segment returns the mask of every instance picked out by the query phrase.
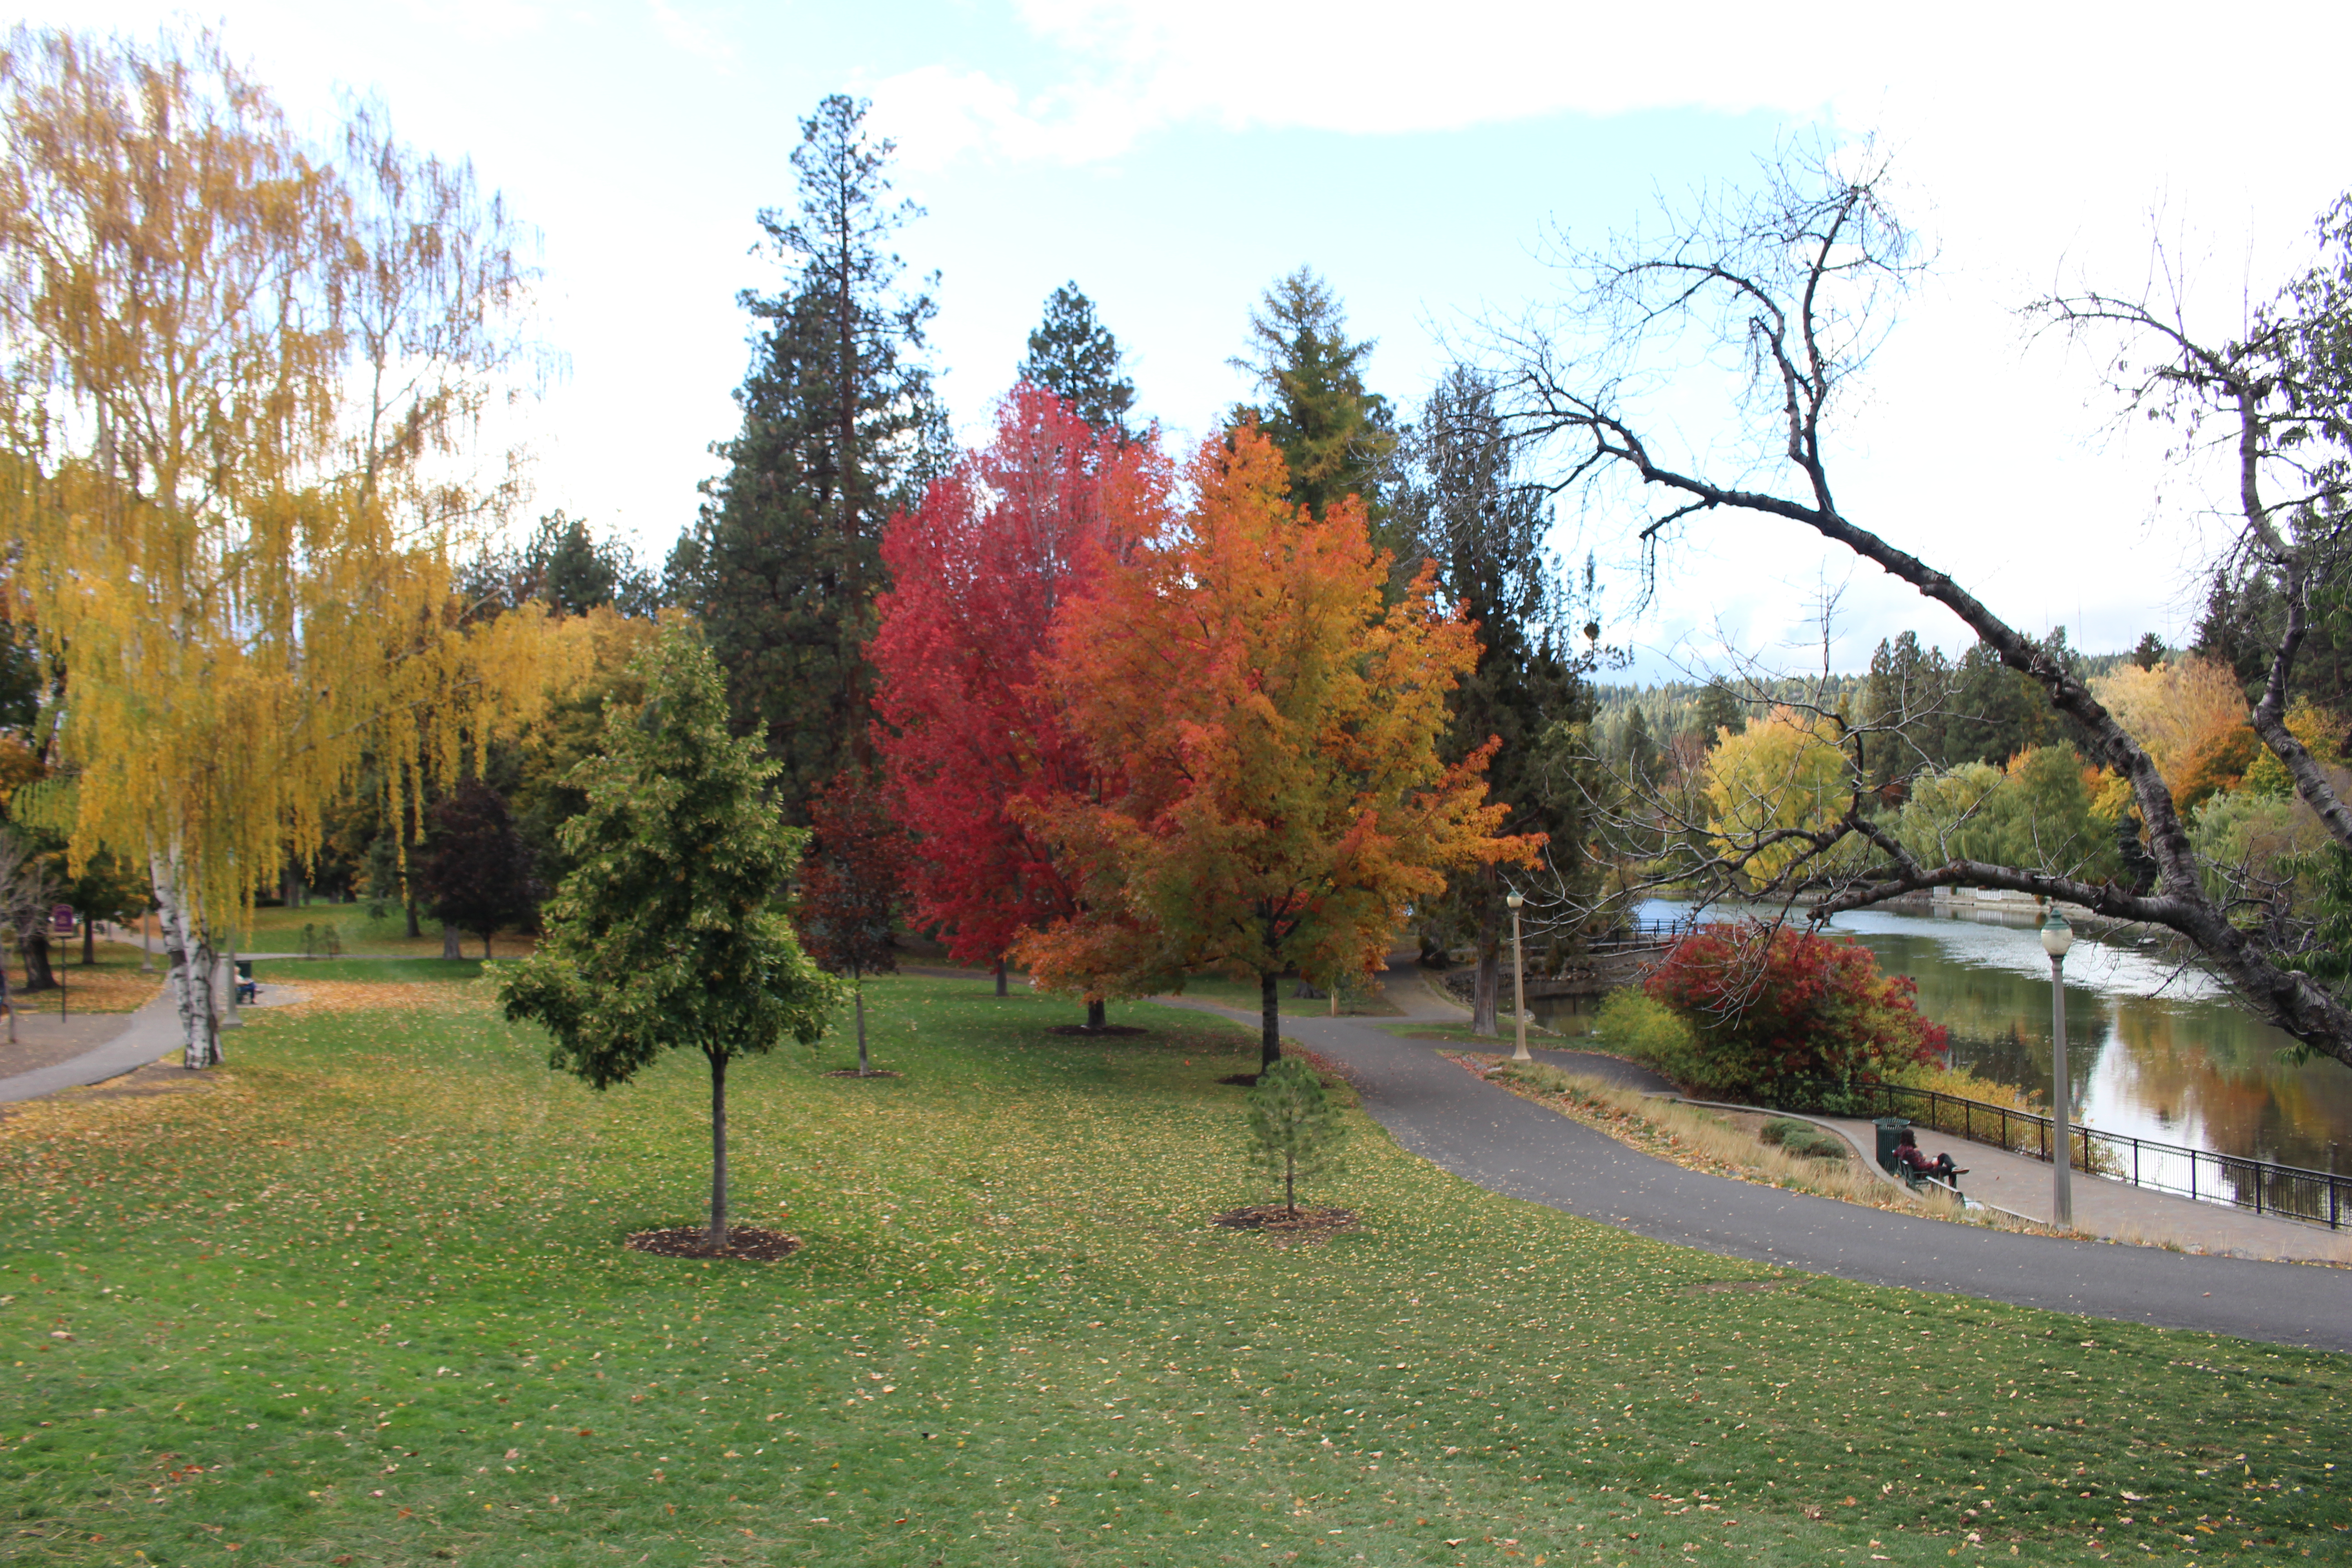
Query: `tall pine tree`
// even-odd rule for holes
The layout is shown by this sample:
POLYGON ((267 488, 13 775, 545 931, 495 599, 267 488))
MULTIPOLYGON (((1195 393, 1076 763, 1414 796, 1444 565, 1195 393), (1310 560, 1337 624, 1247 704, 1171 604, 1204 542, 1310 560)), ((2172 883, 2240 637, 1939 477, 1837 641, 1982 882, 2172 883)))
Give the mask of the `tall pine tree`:
POLYGON ((1134 400, 1133 382, 1120 374, 1124 357, 1113 334, 1099 322, 1093 302, 1071 281, 1056 289, 1046 301, 1041 325, 1028 335, 1027 356, 1017 369, 1017 378, 1058 395, 1090 427, 1125 438, 1131 435, 1127 420, 1134 400))
POLYGON ((788 812, 804 817, 803 805, 849 763, 866 763, 873 675, 865 655, 882 576, 877 547, 891 511, 912 503, 948 445, 924 358, 925 327, 936 310, 927 292, 901 290, 902 259, 888 248, 892 235, 921 209, 888 199, 892 142, 867 133, 865 101, 832 94, 803 125, 803 142, 791 156, 799 184, 797 212, 762 211, 759 219, 787 271, 774 296, 745 291, 740 302, 759 321, 751 366, 736 395, 743 416, 739 434, 714 447, 728 471, 707 483, 699 517, 669 562, 671 601, 698 608, 712 649, 726 670, 733 724, 760 739, 785 770, 781 784, 788 812))
MULTIPOLYGON (((1500 742, 1487 768, 1491 797, 1510 806, 1502 831, 1514 835, 1547 835, 1554 867, 1572 887, 1591 880, 1591 868, 1580 850, 1579 794, 1559 770, 1563 760, 1546 741, 1558 726, 1590 722, 1592 713, 1587 657, 1568 654, 1549 622, 1565 614, 1545 557, 1544 538, 1551 520, 1539 494, 1516 480, 1514 452, 1496 416, 1493 385, 1475 371, 1457 367, 1438 384, 1402 447, 1406 468, 1396 492, 1395 522, 1407 548, 1400 568, 1408 577, 1424 560, 1435 563, 1439 602, 1463 605, 1481 644, 1475 666, 1449 698, 1451 721, 1440 755, 1456 764, 1492 741, 1500 742)), ((1444 899, 1428 906, 1444 923, 1470 935, 1477 957, 1473 1031, 1494 1034, 1507 919, 1504 874, 1488 862, 1453 880, 1444 899)))
POLYGON ((1250 320, 1250 354, 1231 363, 1256 379, 1263 402, 1234 409, 1234 423, 1254 422, 1282 455, 1291 478, 1286 499, 1321 520, 1331 506, 1353 493, 1364 500, 1376 543, 1391 547, 1400 542, 1390 527, 1385 490, 1398 441, 1388 400, 1365 389, 1362 369, 1376 343, 1349 340, 1343 307, 1327 281, 1306 267, 1270 286, 1250 320))

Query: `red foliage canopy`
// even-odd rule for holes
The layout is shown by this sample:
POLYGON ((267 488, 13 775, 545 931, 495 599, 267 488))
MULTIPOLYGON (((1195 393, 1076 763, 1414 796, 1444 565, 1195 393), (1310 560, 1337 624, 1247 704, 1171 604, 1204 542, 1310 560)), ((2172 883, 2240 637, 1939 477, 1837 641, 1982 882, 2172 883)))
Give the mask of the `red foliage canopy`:
POLYGON ((867 651, 879 674, 876 740, 906 826, 919 837, 909 880, 918 922, 939 929, 958 963, 993 963, 1022 932, 1074 914, 1083 898, 1083 873, 1013 819, 1008 802, 1097 792, 1103 781, 1037 676, 1054 612, 1114 552, 1167 509, 1171 475, 1154 441, 1124 443, 1085 424, 1054 394, 1023 384, 1000 401, 994 439, 930 486, 917 511, 893 517, 880 546, 894 584, 879 600, 880 626, 867 651))
POLYGON ((1917 1014, 1915 982, 1906 976, 1884 974, 1868 948, 1789 927, 1720 923, 1682 938, 1644 984, 1648 994, 1685 1016, 1700 1037, 1699 1061, 1683 1074, 1701 1092, 1831 1105, 1898 1066, 1927 1060, 1945 1047, 1948 1031, 1917 1014))

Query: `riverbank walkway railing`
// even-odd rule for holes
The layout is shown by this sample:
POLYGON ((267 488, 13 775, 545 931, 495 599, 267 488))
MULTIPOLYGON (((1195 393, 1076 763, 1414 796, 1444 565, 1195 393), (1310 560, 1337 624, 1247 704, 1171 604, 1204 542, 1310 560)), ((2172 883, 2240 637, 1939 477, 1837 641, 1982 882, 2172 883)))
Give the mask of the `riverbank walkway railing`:
MULTIPOLYGON (((2352 1219, 2352 1176, 2153 1141, 2077 1124, 2067 1142, 2074 1169, 2133 1184, 2340 1229, 2352 1219)), ((2045 1115, 1922 1089, 1880 1083, 1870 1087, 1874 1115, 1906 1115, 1916 1125, 2050 1162, 2054 1121, 2045 1115)))

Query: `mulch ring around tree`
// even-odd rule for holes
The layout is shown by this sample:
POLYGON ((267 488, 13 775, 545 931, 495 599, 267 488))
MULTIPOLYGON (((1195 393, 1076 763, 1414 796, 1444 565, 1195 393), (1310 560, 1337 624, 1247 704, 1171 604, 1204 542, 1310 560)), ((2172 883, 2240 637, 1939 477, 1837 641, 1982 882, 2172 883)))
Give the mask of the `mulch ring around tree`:
POLYGON ((631 1249, 666 1257, 706 1259, 720 1258, 755 1261, 776 1261, 790 1256, 803 1246, 802 1239, 785 1233, 749 1226, 730 1227, 726 1246, 715 1249, 710 1244, 707 1226, 678 1226, 634 1233, 624 1243, 631 1249))
POLYGON ((1078 1025, 1051 1026, 1046 1032, 1056 1036, 1097 1038, 1141 1037, 1150 1033, 1150 1029, 1140 1026, 1107 1024, 1099 1026, 1078 1025))
POLYGON ((1282 1204, 1264 1204, 1237 1209, 1215 1215, 1212 1223, 1221 1227, 1261 1231, 1279 1246, 1318 1242, 1338 1232, 1353 1228, 1358 1223, 1358 1215, 1345 1209, 1301 1207, 1294 1215, 1282 1204))
POLYGON ((841 1079, 896 1079, 901 1076, 898 1072, 889 1069, 873 1069, 863 1071, 854 1068, 830 1070, 823 1075, 829 1078, 841 1079))

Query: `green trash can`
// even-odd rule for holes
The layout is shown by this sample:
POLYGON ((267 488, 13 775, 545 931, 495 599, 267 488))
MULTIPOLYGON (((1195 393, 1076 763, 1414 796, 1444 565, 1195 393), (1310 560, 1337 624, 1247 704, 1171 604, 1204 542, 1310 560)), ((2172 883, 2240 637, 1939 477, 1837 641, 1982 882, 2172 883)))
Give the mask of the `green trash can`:
POLYGON ((1889 1116, 1875 1119, 1877 1160, 1883 1169, 1894 1170, 1894 1153, 1900 1142, 1900 1135, 1914 1125, 1908 1118, 1889 1116))

